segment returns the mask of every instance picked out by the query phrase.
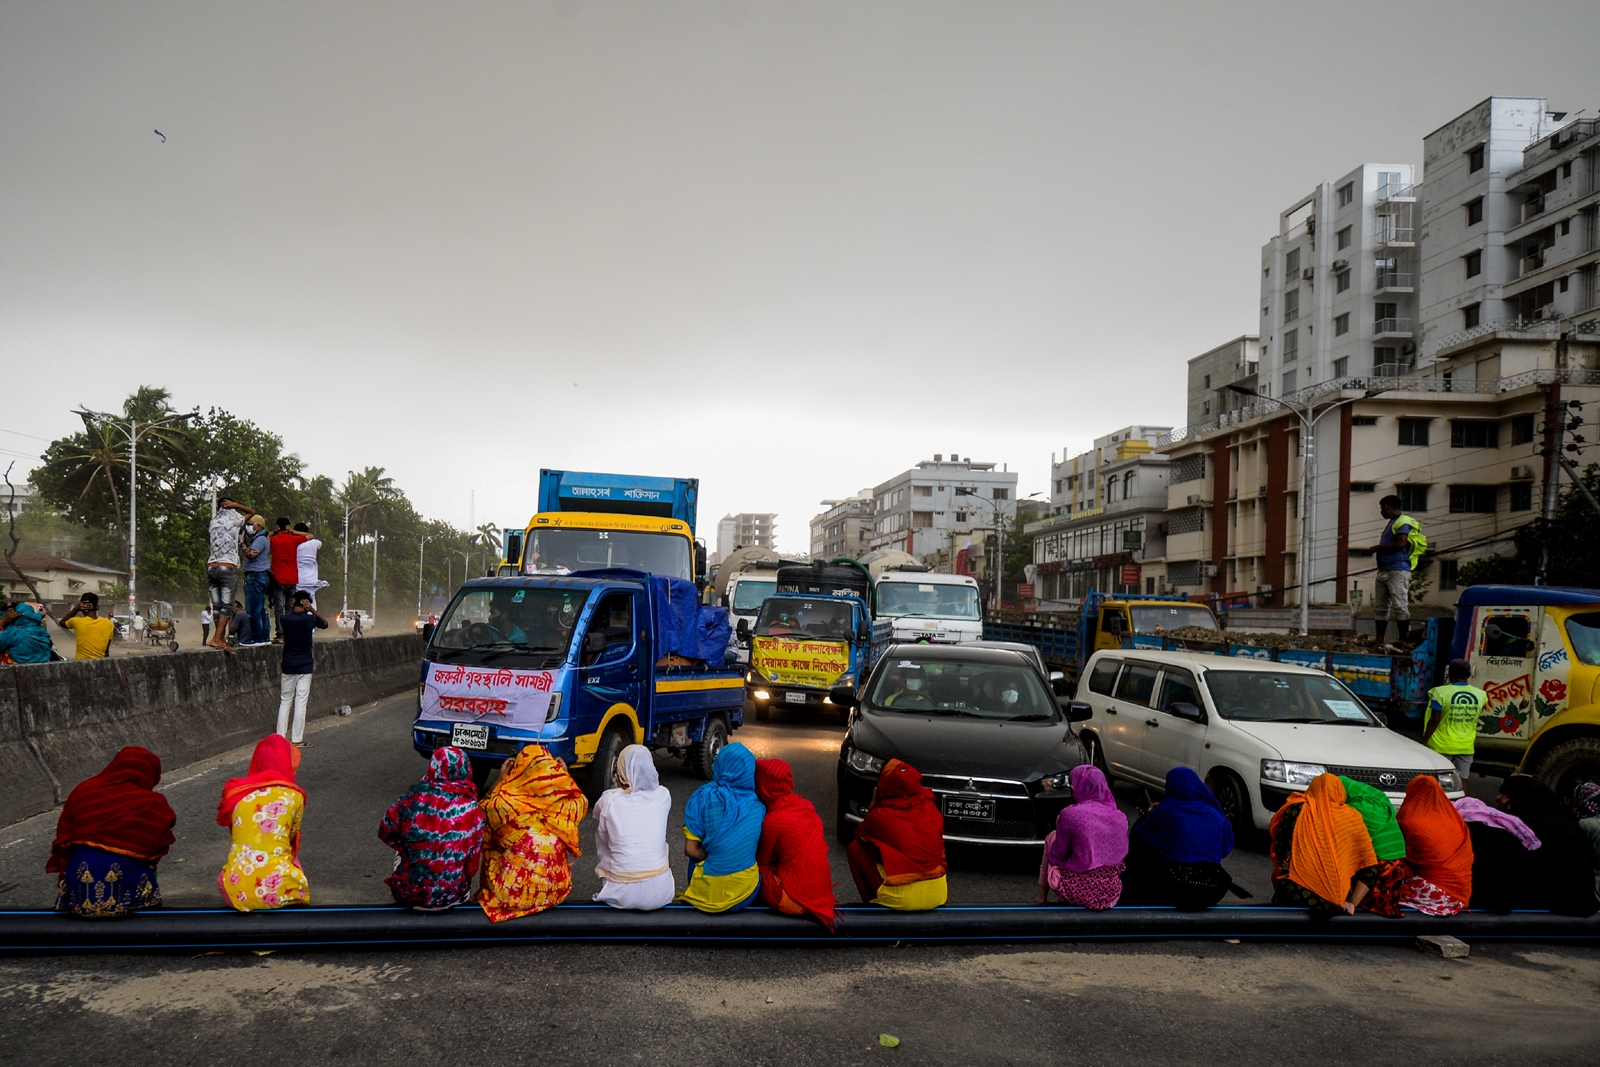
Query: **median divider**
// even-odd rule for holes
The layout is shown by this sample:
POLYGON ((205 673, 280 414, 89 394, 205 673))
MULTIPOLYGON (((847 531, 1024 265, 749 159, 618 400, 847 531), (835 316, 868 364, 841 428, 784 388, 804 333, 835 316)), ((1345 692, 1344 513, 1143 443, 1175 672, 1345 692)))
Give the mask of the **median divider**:
POLYGON ((1469 941, 1600 943, 1600 917, 1574 918, 1543 912, 1467 912, 1447 919, 1408 913, 1395 920, 1368 914, 1327 918, 1300 908, 1261 906, 1219 907, 1193 913, 1158 907, 1118 907, 1105 912, 1058 906, 1006 905, 953 905, 926 912, 899 912, 875 906, 843 907, 838 932, 757 906, 734 914, 709 915, 680 904, 649 912, 626 911, 595 904, 568 904, 517 920, 492 924, 478 907, 465 905, 441 913, 421 913, 398 907, 310 907, 244 914, 225 909, 165 909, 140 912, 129 919, 86 921, 47 911, 0 910, 0 954, 204 950, 600 943, 840 946, 894 943, 1002 943, 1220 939, 1271 942, 1411 943, 1418 937, 1447 935, 1469 941))
MULTIPOLYGON (((179 767, 254 742, 275 728, 280 689, 281 647, 264 645, 227 654, 209 649, 0 668, 0 826, 58 806, 78 782, 100 771, 118 748, 136 744, 158 753, 167 769, 179 767)), ((422 646, 419 635, 402 634, 349 640, 325 640, 315 644, 315 673, 308 715, 324 715, 341 704, 360 705, 418 685, 422 646)))

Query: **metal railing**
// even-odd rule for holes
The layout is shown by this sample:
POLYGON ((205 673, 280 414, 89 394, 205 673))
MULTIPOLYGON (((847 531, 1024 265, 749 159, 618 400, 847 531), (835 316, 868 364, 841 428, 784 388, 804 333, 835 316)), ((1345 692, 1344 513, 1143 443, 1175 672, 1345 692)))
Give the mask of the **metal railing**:
POLYGON ((1413 277, 1412 273, 1394 272, 1385 272, 1377 275, 1376 286, 1377 290, 1394 289, 1413 289, 1413 277))
POLYGON ((1420 183, 1400 185, 1391 184, 1378 187, 1377 194, 1378 201, 1415 199, 1420 193, 1420 183))
POLYGON ((1526 256, 1519 261, 1519 278, 1544 268, 1544 257, 1542 252, 1534 255, 1526 256))
POLYGON ((1391 317, 1376 320, 1374 327, 1374 337, 1397 336, 1411 337, 1412 333, 1412 319, 1391 317))
MULTIPOLYGON (((1498 333, 1520 333, 1524 338, 1551 340, 1558 338, 1561 332, 1561 319, 1503 319, 1495 320, 1445 336, 1438 344, 1438 349, 1444 349, 1468 341, 1498 333)), ((1591 320, 1586 322, 1566 324, 1571 333, 1581 336, 1600 333, 1600 320, 1591 320)))
POLYGON ((1521 220, 1524 222, 1543 213, 1546 206, 1545 197, 1541 194, 1527 201, 1522 205, 1521 220))
POLYGON ((1396 244, 1413 244, 1415 231, 1413 227, 1387 226, 1379 226, 1374 235, 1376 244, 1382 246, 1396 244))

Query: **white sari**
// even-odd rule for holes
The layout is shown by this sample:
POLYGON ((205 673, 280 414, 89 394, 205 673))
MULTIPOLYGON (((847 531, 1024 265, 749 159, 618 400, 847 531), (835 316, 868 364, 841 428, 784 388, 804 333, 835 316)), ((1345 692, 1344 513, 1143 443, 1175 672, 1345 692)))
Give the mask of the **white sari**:
POLYGON ((597 872, 604 884, 594 900, 620 909, 655 910, 673 901, 676 886, 669 865, 666 832, 672 801, 669 791, 661 786, 651 753, 644 746, 632 745, 623 750, 617 764, 619 786, 606 790, 595 804, 597 872))

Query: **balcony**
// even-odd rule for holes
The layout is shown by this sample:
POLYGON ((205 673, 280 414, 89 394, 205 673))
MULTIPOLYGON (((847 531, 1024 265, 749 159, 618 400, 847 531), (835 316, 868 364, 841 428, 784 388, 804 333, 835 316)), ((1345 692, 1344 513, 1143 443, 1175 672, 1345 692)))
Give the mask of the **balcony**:
POLYGON ((1375 320, 1373 339, 1378 340, 1392 338, 1403 338, 1408 339, 1413 336, 1412 321, 1408 318, 1395 318, 1391 317, 1375 320))
POLYGON ((1420 188, 1417 184, 1399 185, 1390 184, 1378 188, 1376 198, 1378 202, 1401 201, 1415 201, 1419 193, 1420 188))
POLYGON ((1377 274, 1376 281, 1376 292, 1381 293, 1414 293, 1414 278, 1411 273, 1401 272, 1385 272, 1377 274))
POLYGON ((1524 277, 1543 268, 1544 264, 1543 251, 1524 257, 1519 261, 1519 277, 1524 277))
MULTIPOLYGON (((1409 226, 1387 225, 1380 224, 1374 234, 1375 245, 1379 248, 1404 248, 1415 247, 1415 229, 1409 226)), ((1384 217, 1380 216, 1381 223, 1384 217)))
POLYGON ((1398 363, 1386 363, 1374 365, 1374 377, 1391 379, 1406 377, 1412 374, 1416 368, 1413 361, 1398 363))
POLYGON ((1526 222, 1544 212, 1546 204, 1544 195, 1542 193, 1523 203, 1521 211, 1521 221, 1526 222))

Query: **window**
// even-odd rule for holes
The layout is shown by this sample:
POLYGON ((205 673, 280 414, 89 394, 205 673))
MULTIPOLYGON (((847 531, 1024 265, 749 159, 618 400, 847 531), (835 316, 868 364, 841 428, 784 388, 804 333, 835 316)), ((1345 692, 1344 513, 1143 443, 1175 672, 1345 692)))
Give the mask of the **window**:
POLYGON ((1286 253, 1285 260, 1285 275, 1286 279, 1291 281, 1295 279, 1299 273, 1300 255, 1300 250, 1297 248, 1286 253))
POLYGON ((1401 510, 1405 512, 1428 512, 1428 493, 1430 486, 1423 484, 1398 484, 1396 488, 1396 494, 1401 500, 1401 510))
POLYGON ((1381 368, 1387 366, 1391 367, 1397 364, 1397 349, 1392 346, 1374 346, 1374 368, 1381 368))
POLYGON ((1451 559, 1440 559, 1439 564, 1439 584, 1441 591, 1454 590, 1458 588, 1458 561, 1451 559))
POLYGON ((1293 370, 1285 371, 1282 377, 1283 387, 1282 389, 1283 395, 1293 391, 1297 388, 1297 371, 1293 370))
POLYGON ((915 529, 924 529, 933 527, 933 513, 930 511, 913 511, 911 514, 911 526, 915 529))
POLYGON ((1348 182, 1337 189, 1337 206, 1341 208, 1347 206, 1353 202, 1353 182, 1348 182))
POLYGON ((1348 484, 1350 493, 1370 493, 1375 491, 1376 487, 1376 483, 1370 482, 1352 482, 1348 484))
POLYGON ((1291 362, 1298 358, 1298 329, 1291 329, 1285 333, 1283 341, 1283 348, 1282 361, 1291 362))
POLYGON ((1474 303, 1462 309, 1464 329, 1472 329, 1480 325, 1481 317, 1481 303, 1474 303))
POLYGON ((1344 292, 1349 289, 1351 273, 1349 268, 1335 273, 1336 292, 1344 292))
POLYGON ((955 521, 958 523, 964 523, 968 521, 968 512, 964 511, 955 511, 955 521))
POLYGON ((1429 442, 1429 419, 1403 417, 1398 419, 1398 446, 1427 446, 1429 442))
POLYGON ((1531 414, 1514 416, 1510 419, 1511 435, 1511 445, 1517 445, 1531 443, 1535 435, 1535 417, 1531 414))
POLYGON ((1526 658, 1533 653, 1532 624, 1528 615, 1494 614, 1484 618, 1480 628, 1479 655, 1514 658, 1526 658))
POLYGON ((1343 378, 1348 376, 1348 357, 1341 357, 1333 360, 1333 377, 1337 379, 1343 378))
POLYGON ((1342 250, 1350 246, 1352 238, 1352 226, 1346 226, 1337 232, 1336 237, 1337 250, 1342 250))
POLYGON ((1467 154, 1469 170, 1469 173, 1475 172, 1483 168, 1485 163, 1485 150, 1484 146, 1480 145, 1470 150, 1467 154))
POLYGON ((1480 224, 1483 220, 1484 200, 1481 196, 1465 204, 1468 226, 1480 224))
POLYGON ((1107 658, 1098 662, 1091 673, 1089 681, 1089 690, 1094 693, 1109 696, 1113 693, 1118 672, 1121 666, 1121 662, 1115 659, 1107 658))
POLYGON ((1492 513, 1496 510, 1497 496, 1497 487, 1476 485, 1451 485, 1450 490, 1450 501, 1449 512, 1454 513, 1492 513))
POLYGON ((919 497, 932 497, 933 486, 918 485, 913 487, 913 495, 919 497))
POLYGON ((1204 388, 1210 388, 1211 384, 1211 376, 1208 374, 1204 376, 1204 388))
POLYGON ((1299 302, 1299 289, 1295 288, 1284 293, 1284 312, 1283 319, 1284 323, 1294 322, 1298 318, 1299 302))
POLYGON ((997 487, 992 489, 992 499, 997 500, 1005 500, 1009 499, 1009 489, 997 487))
POLYGON ((1140 705, 1148 706, 1154 691, 1158 668, 1141 664, 1128 664, 1115 690, 1116 699, 1140 705))
POLYGON ((1189 672, 1170 668, 1163 672, 1160 698, 1157 703, 1158 711, 1171 712, 1173 705, 1180 702, 1192 704, 1198 707, 1204 707, 1203 701, 1199 698, 1195 679, 1189 672))
POLYGON ((1352 426, 1375 426, 1378 421, 1378 417, 1369 415, 1358 415, 1352 417, 1352 426))
POLYGON ((1560 235, 1565 236, 1570 234, 1571 219, 1565 219, 1560 222, 1559 229, 1560 235))
POLYGON ((1562 179, 1570 179, 1572 175, 1572 169, 1573 165, 1570 161, 1563 164, 1562 169, 1562 179))
POLYGON ((1341 336, 1349 332, 1349 321, 1350 317, 1349 313, 1342 313, 1333 319, 1335 336, 1341 336))
POLYGON ((1398 307, 1397 303, 1391 302, 1375 302, 1374 309, 1374 316, 1376 320, 1392 319, 1397 317, 1398 311, 1398 307))
POLYGON ((1511 484, 1509 488, 1509 511, 1531 511, 1533 507, 1533 483, 1525 481, 1511 484))
POLYGON ((1467 278, 1476 277, 1482 273, 1482 250, 1475 250, 1464 257, 1465 273, 1467 278))
POLYGON ((1490 420, 1454 419, 1451 423, 1451 448, 1498 448, 1498 423, 1490 420))

